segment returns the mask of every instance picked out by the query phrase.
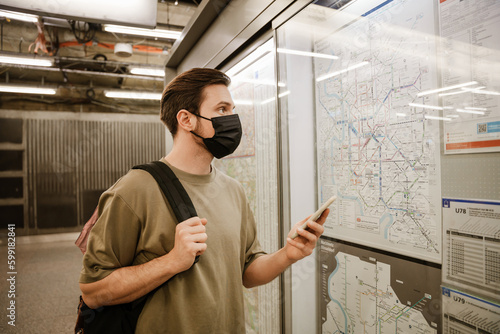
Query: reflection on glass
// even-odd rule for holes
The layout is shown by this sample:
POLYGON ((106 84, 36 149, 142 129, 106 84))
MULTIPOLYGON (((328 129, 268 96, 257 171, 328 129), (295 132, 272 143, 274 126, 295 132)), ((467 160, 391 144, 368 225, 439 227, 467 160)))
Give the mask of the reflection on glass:
POLYGON ((277 52, 280 53, 296 55, 310 57, 315 57, 329 59, 337 59, 340 58, 334 55, 317 53, 315 52, 311 52, 296 50, 287 49, 283 48, 277 48, 277 52))
MULTIPOLYGON (((231 79, 230 91, 243 126, 243 137, 237 150, 230 156, 216 162, 216 166, 241 182, 244 187, 256 219, 258 238, 263 248, 269 252, 277 251, 279 245, 277 159, 276 122, 276 97, 277 88, 285 86, 275 80, 275 60, 273 50, 273 39, 262 45, 227 72, 231 79)), ((279 281, 275 280, 269 284, 253 289, 245 290, 246 320, 246 333, 280 333, 279 281)))
MULTIPOLYGON (((469 82, 451 86, 444 87, 436 89, 426 91, 418 93, 416 97, 420 97, 426 95, 437 93, 444 91, 451 90, 463 87, 470 86, 478 84, 478 82, 474 81, 470 82, 469 82)), ((477 89, 479 88, 474 88, 477 89)))

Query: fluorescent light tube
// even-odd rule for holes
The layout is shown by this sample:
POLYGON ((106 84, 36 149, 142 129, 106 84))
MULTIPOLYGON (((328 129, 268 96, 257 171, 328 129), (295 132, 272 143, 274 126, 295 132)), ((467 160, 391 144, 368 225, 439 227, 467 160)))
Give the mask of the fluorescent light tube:
POLYGON ((273 97, 262 101, 261 104, 262 105, 275 101, 275 97, 273 97))
POLYGON ((290 94, 291 92, 290 91, 286 91, 278 95, 279 98, 281 98, 290 94))
POLYGON ((164 77, 166 72, 162 69, 156 68, 136 67, 132 67, 128 70, 131 74, 142 75, 153 76, 164 77))
POLYGON ((365 61, 360 63, 346 68, 346 69, 335 72, 318 77, 316 80, 318 82, 325 80, 330 78, 358 68, 366 65, 371 64, 367 61, 365 61))
POLYGON ((168 30, 154 29, 148 29, 132 27, 112 25, 104 24, 104 30, 110 32, 149 37, 163 38, 166 39, 178 39, 182 32, 168 30))
POLYGON ((461 91, 457 91, 448 93, 442 93, 438 94, 439 97, 448 96, 462 94, 468 92, 464 90, 459 90, 461 91))
POLYGON ((339 57, 337 56, 326 54, 311 52, 295 50, 288 49, 282 48, 277 48, 277 52, 280 53, 296 55, 303 56, 319 58, 332 59, 339 59, 339 57))
POLYGON ((134 91, 119 90, 115 91, 104 91, 104 95, 109 98, 135 99, 154 100, 160 100, 162 95, 161 93, 144 92, 138 91, 134 91))
POLYGON ((409 103, 409 106, 418 107, 426 109, 443 110, 443 107, 428 105, 413 103, 409 103))
POLYGON ((438 120, 449 121, 453 120, 451 118, 441 117, 426 115, 423 116, 427 119, 438 120))
POLYGON ((396 113, 396 116, 401 117, 406 117, 406 114, 404 113, 396 113))
POLYGON ((9 85, 2 85, 4 84, 0 85, 0 92, 13 93, 34 94, 48 95, 52 95, 56 94, 56 89, 54 88, 47 88, 32 86, 9 85))
MULTIPOLYGON (((272 80, 251 79, 240 78, 236 76, 233 80, 232 78, 232 82, 236 82, 251 83, 257 85, 265 85, 272 86, 276 87, 276 82, 272 80)), ((287 85, 286 84, 282 82, 278 82, 278 87, 284 87, 287 85)))
POLYGON ((486 111, 487 111, 487 108, 473 107, 465 107, 465 109, 470 110, 486 111))
MULTIPOLYGON (((473 82, 469 82, 461 84, 450 86, 444 87, 437 89, 425 91, 421 92, 417 94, 418 97, 431 94, 454 89, 464 87, 474 85, 478 83, 475 81, 471 81, 473 82)), ((442 96, 444 95, 439 95, 442 96)))
POLYGON ((486 87, 479 87, 477 88, 470 89, 468 88, 462 88, 462 89, 472 93, 475 94, 496 95, 500 95, 500 92, 490 91, 483 90, 481 89, 486 87))
MULTIPOLYGON (((262 105, 272 102, 276 101, 275 100, 275 97, 273 97, 262 101, 261 104, 262 105)), ((278 98, 281 98, 290 94, 292 92, 288 91, 286 91, 278 95, 278 98)))
POLYGON ((466 113, 474 114, 483 115, 486 113, 482 111, 469 110, 463 109, 456 109, 457 112, 466 113))
POLYGON ((268 54, 272 51, 272 40, 270 40, 265 43, 252 52, 246 57, 229 69, 226 73, 229 77, 235 76, 252 64, 268 54))
POLYGON ((48 59, 29 57, 22 57, 10 56, 0 55, 0 63, 12 64, 21 65, 42 66, 49 67, 53 65, 53 59, 48 59))
POLYGON ((11 19, 16 20, 35 23, 38 22, 38 16, 18 12, 14 12, 2 10, 0 10, 0 17, 3 17, 11 19))

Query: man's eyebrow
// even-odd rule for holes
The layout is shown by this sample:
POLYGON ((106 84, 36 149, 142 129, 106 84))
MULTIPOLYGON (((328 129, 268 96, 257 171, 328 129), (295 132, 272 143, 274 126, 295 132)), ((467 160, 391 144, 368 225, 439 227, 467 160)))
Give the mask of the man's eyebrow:
POLYGON ((230 107, 232 106, 234 110, 235 106, 231 103, 226 101, 221 101, 215 106, 225 105, 230 107))

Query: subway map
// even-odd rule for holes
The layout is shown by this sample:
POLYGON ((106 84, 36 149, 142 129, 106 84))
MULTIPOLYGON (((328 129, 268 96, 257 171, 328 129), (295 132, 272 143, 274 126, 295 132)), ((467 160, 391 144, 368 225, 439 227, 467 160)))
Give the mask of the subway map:
POLYGON ((354 16, 348 9, 336 13, 340 17, 331 22, 342 22, 342 26, 332 28, 334 32, 315 42, 315 52, 338 56, 333 60, 315 59, 318 182, 322 201, 335 194, 338 199, 330 208, 331 213, 325 225, 325 235, 436 262, 441 262, 441 246, 439 164, 440 136, 438 120, 426 118, 434 113, 417 105, 436 103, 427 97, 416 97, 419 92, 437 87, 434 30, 434 13, 431 1, 394 0, 382 2, 374 8, 368 8, 354 16))
POLYGON ((399 333, 432 334, 440 332, 441 324, 441 305, 439 280, 440 270, 438 266, 429 266, 406 259, 396 258, 361 248, 339 241, 320 239, 320 249, 321 323, 321 334, 341 333, 348 334, 360 333, 387 334, 399 333), (417 273, 423 279, 417 280, 412 276, 417 273))

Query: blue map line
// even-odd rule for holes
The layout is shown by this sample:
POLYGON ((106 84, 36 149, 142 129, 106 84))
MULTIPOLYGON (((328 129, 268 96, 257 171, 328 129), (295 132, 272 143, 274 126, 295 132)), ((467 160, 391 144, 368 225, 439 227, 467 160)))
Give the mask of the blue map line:
POLYGON ((384 220, 389 219, 389 221, 386 225, 384 229, 384 239, 388 239, 388 233, 389 229, 392 225, 394 221, 394 217, 390 214, 389 213, 385 213, 380 219, 378 224, 382 224, 384 220))
POLYGON ((330 287, 330 282, 333 277, 337 272, 338 271, 340 266, 339 263, 340 263, 337 256, 335 256, 335 258, 337 265, 335 269, 329 277, 328 280, 328 294, 332 302, 336 303, 339 307, 343 314, 344 318, 344 323, 345 321, 344 327, 344 331, 347 331, 347 317, 346 313, 344 309, 338 300, 334 299, 330 292, 329 285, 330 287))
POLYGON ((413 83, 406 85, 395 88, 391 88, 384 99, 382 103, 385 103, 387 99, 390 95, 391 93, 397 89, 403 89, 408 88, 414 86, 415 86, 416 82, 417 82, 421 75, 421 73, 419 73, 419 74, 416 79, 415 79, 413 83))
MULTIPOLYGON (((381 155, 382 157, 382 151, 381 146, 380 144, 378 148, 379 154, 379 197, 382 201, 383 200, 382 191, 382 166, 381 159, 382 161, 381 155)), ((384 203, 385 205, 385 202, 384 203)))
POLYGON ((390 142, 392 144, 405 160, 412 168, 413 170, 415 165, 416 164, 412 164, 409 160, 403 153, 404 152, 401 152, 400 148, 390 139, 392 138, 386 137, 390 142))

